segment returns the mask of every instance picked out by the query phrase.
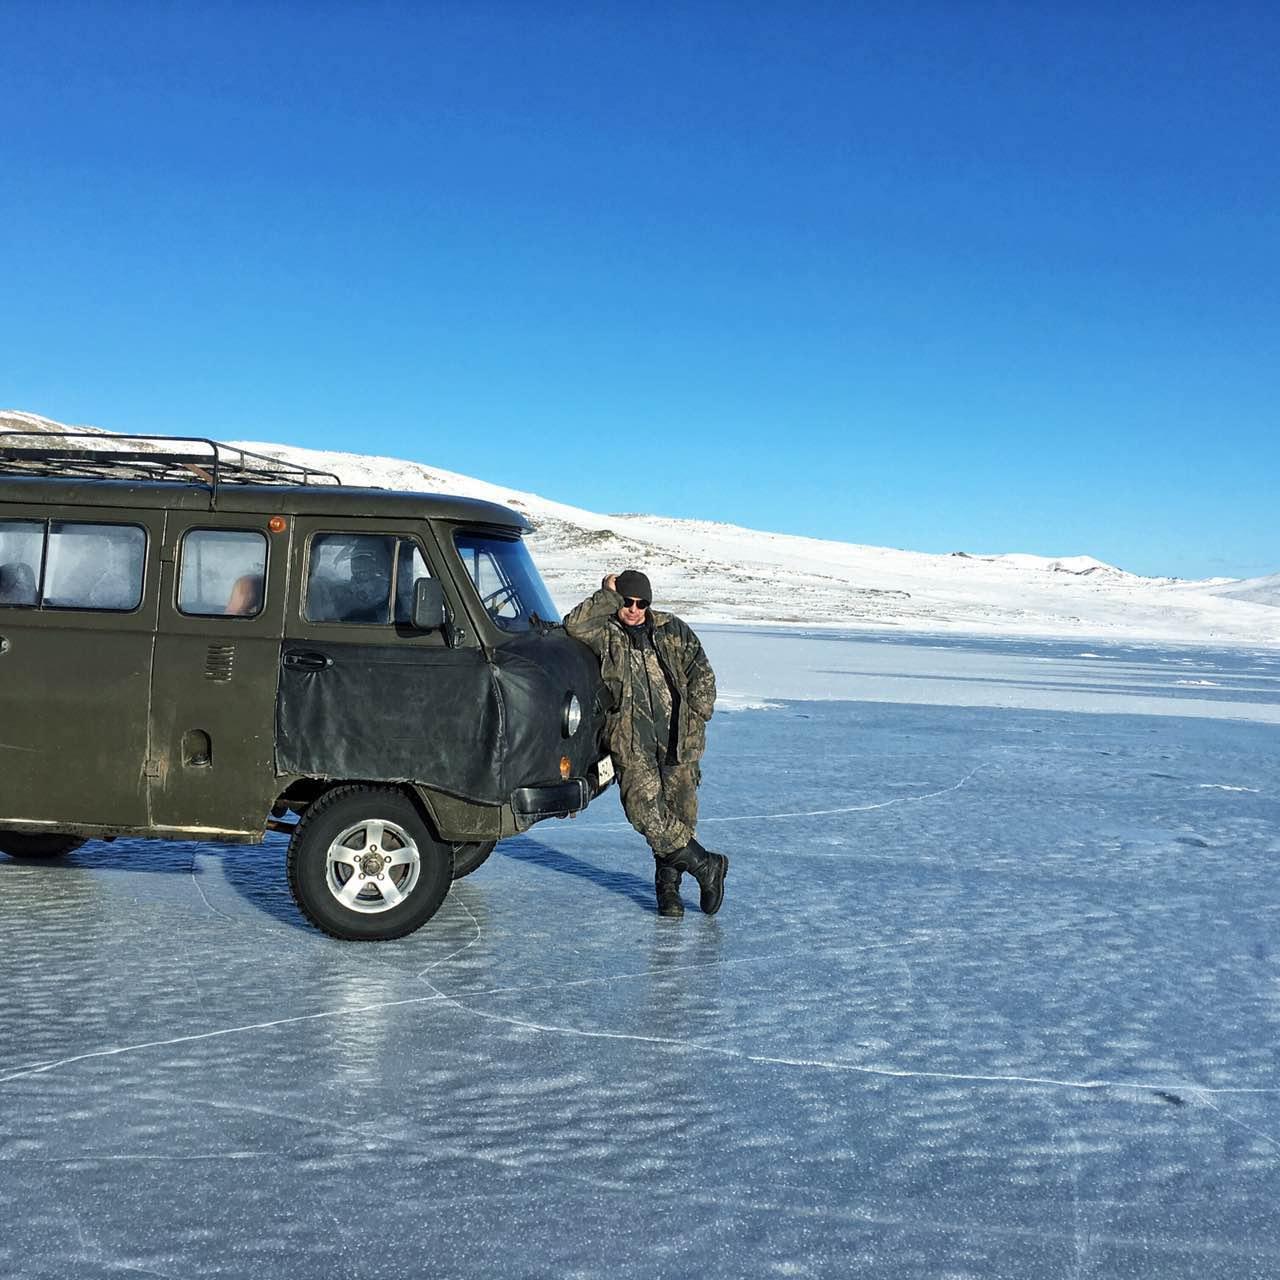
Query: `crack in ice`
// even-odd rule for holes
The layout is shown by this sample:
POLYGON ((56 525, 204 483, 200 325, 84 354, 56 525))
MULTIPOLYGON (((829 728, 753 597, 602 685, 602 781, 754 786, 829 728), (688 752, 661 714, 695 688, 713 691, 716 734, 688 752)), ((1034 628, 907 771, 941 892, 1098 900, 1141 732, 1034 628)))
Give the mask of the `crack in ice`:
MULTIPOLYGON (((769 1066, 780 1066, 848 1073, 891 1079, 912 1079, 981 1084, 1020 1085, 1090 1091, 1109 1089, 1155 1092, 1195 1091, 1208 1095, 1280 1095, 1280 1087, 1213 1087, 1185 1082, 1172 1083, 1097 1079, 1080 1081, 1044 1076, 1003 1075, 933 1071, 863 1065, 836 1059, 809 1058, 755 1054, 742 1050, 677 1038, 579 1028, 539 1023, 474 1008, 436 986, 425 976, 432 966, 418 976, 443 1001, 472 1016, 543 1034, 647 1044, 660 1048, 688 1051, 769 1066)), ((473 920, 477 935, 468 946, 479 940, 480 924, 465 905, 460 903, 473 920)))
MULTIPOLYGON (((830 1071, 884 1078, 1056 1088, 1089 1091, 1112 1089, 1145 1092, 1192 1092, 1206 1096, 1267 1096, 1280 1094, 1280 1087, 1216 1087, 1183 1081, 1074 1080, 1045 1076, 928 1071, 851 1063, 844 1060, 759 1054, 692 1040, 546 1024, 485 1011, 463 1002, 500 994, 542 989, 547 985, 502 987, 454 996, 435 985, 425 974, 473 946, 481 936, 479 924, 465 904, 461 904, 477 930, 469 943, 437 961, 417 975, 431 994, 306 1014, 98 1050, 40 1063, 34 1063, 0 1076, 0 1085, 39 1075, 76 1063, 334 1018, 354 1017, 388 1009, 441 1002, 472 1016, 539 1033, 573 1037, 638 1043, 745 1061, 759 1065, 830 1071)), ((652 976, 647 972, 604 975, 554 986, 609 982, 652 976)), ((684 969, 721 967, 722 963, 680 967, 684 969)))
MULTIPOLYGON (((388 1009, 451 1000, 425 978, 425 974, 463 953, 480 940, 479 926, 473 914, 460 902, 476 929, 476 935, 464 946, 434 962, 416 976, 430 988, 430 994, 320 1011, 283 1018, 214 1029, 208 1031, 91 1051, 54 1060, 27 1064, 0 1077, 0 1084, 44 1073, 79 1062, 293 1025, 306 1022, 374 1013, 388 1009)), ((600 975, 554 983, 520 984, 482 989, 464 994, 467 999, 564 987, 614 982, 649 977, 650 970, 600 975)), ((771 956, 753 956, 734 961, 718 961, 672 967, 670 973, 735 964, 745 964, 775 958, 771 956)), ((855 950, 873 950, 900 944, 872 944, 855 950)), ((390 970, 397 978, 406 976, 397 971, 390 970)))
POLYGON ((207 909, 213 914, 228 921, 234 921, 235 917, 219 910, 211 903, 200 884, 197 872, 197 858, 200 851, 198 845, 193 845, 189 870, 190 877, 199 895, 207 909))
POLYGON ((1264 1141, 1280 1154, 1280 1143, 1269 1135, 1247 1124, 1224 1110, 1218 1105, 1202 1090, 1195 1090, 1194 1093, 1198 1095, 1204 1103, 1230 1123, 1234 1124, 1264 1141))
POLYGON ((760 1064, 832 1071, 893 1079, 920 1079, 961 1083, 1008 1084, 1090 1091, 1110 1089, 1150 1092, 1194 1091, 1216 1095, 1280 1095, 1280 1087, 1212 1087, 1186 1082, 1161 1082, 1097 1079, 1081 1081, 1045 1076, 947 1072, 863 1065, 835 1059, 766 1055, 689 1040, 543 1024, 491 1013, 470 1007, 436 987, 432 987, 445 1001, 475 1016, 542 1033, 650 1044, 659 1047, 685 1050, 760 1064))
POLYGON ((425 1003, 434 1000, 436 996, 418 996, 400 1000, 375 1002, 355 1007, 327 1010, 284 1018, 234 1026, 180 1036, 91 1051, 47 1062, 30 1064, 0 1076, 0 1084, 45 1073, 66 1066, 85 1061, 116 1056, 151 1049, 168 1047, 307 1022, 367 1013, 400 1006, 425 1003))
MULTIPOLYGON (((1187 1081, 1159 1082, 1097 1079, 1080 1081, 1053 1077, 948 1072, 873 1066, 832 1059, 766 1055, 690 1040, 544 1024, 479 1010, 463 1002, 494 994, 518 992, 520 987, 502 988, 457 996, 450 995, 421 975, 421 979, 430 989, 429 995, 320 1012, 93 1051, 41 1063, 30 1064, 0 1077, 0 1085, 43 1074, 75 1063, 333 1018, 347 1017, 399 1007, 442 1002, 472 1016, 544 1034, 647 1044, 740 1060, 758 1064, 840 1072, 892 1079, 934 1080, 958 1083, 1007 1084, 1091 1091, 1111 1089, 1147 1092, 1193 1092, 1208 1096, 1280 1095, 1280 1087, 1213 1087, 1187 1081)), ((638 974, 610 976, 592 981, 612 981, 619 978, 650 976, 638 974)))
MULTIPOLYGON (((878 810, 905 803, 921 802, 957 791, 987 766, 978 765, 955 784, 933 792, 916 795, 896 797, 882 802, 820 810, 699 817, 699 824, 748 821, 758 821, 827 816, 834 816, 878 810)), ((628 822, 602 824, 598 829, 611 830, 631 829, 628 822)))
MULTIPOLYGON (((479 921, 460 896, 456 902, 472 923, 473 935, 467 943, 431 963, 414 977, 428 987, 430 994, 323 1011, 81 1053, 48 1062, 30 1064, 0 1076, 0 1085, 38 1075, 80 1062, 334 1018, 353 1017, 382 1010, 439 1002, 445 1003, 470 1016, 541 1034, 634 1043, 749 1062, 758 1065, 817 1070, 892 1079, 1038 1087, 1090 1091, 1109 1089, 1161 1093, 1189 1092, 1209 1096, 1280 1095, 1280 1086, 1262 1087, 1208 1086, 1195 1082, 1140 1081, 1099 1079, 1077 1080, 1047 1076, 921 1070, 854 1063, 839 1059, 762 1054, 693 1040, 541 1023, 478 1009, 467 1003, 488 996, 572 985, 622 981, 651 975, 651 971, 593 976, 563 983, 500 987, 455 996, 441 989, 426 976, 433 970, 471 949, 483 938, 479 921)), ((678 970, 721 967, 734 961, 717 961, 705 964, 680 966, 678 970)), ((976 769, 947 791, 955 790, 976 773, 976 769)), ((741 963, 775 957, 745 957, 741 963)))

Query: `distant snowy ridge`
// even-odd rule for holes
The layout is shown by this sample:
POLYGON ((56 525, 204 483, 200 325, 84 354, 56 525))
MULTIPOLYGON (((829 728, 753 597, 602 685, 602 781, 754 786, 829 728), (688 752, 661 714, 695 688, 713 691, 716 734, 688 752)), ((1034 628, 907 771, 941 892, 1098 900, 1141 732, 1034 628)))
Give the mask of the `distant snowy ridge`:
MULTIPOLYGON (((531 548, 559 605, 565 609, 598 587, 602 574, 630 566, 643 569, 653 582, 657 603, 695 621, 891 629, 1280 647, 1280 575, 1246 581, 1222 580, 1195 582, 1137 576, 1089 556, 1045 557, 1026 554, 920 553, 753 530, 716 522, 649 515, 597 513, 411 461, 242 441, 242 447, 336 473, 349 485, 478 497, 512 507, 532 523, 531 548)), ((46 433, 76 430, 30 414, 0 412, 0 428, 46 433)))
POLYGON ((1244 580, 1229 580, 1224 583, 1213 585, 1211 589, 1215 595, 1225 598, 1256 603, 1274 607, 1280 607, 1280 573, 1244 580))
POLYGON ((16 410, 0 410, 0 430, 24 432, 35 436, 51 434, 65 434, 73 432, 85 432, 93 434, 108 434, 102 429, 94 427, 64 425, 40 416, 16 410))
POLYGON ((1135 575, 1090 556, 1059 557, 1055 558, 1022 553, 1008 553, 1000 555, 975 555, 962 551, 950 553, 955 557, 966 559, 978 559, 993 563, 1004 563, 1019 569, 1037 569, 1074 574, 1081 576, 1099 574, 1137 579, 1140 575, 1135 575))

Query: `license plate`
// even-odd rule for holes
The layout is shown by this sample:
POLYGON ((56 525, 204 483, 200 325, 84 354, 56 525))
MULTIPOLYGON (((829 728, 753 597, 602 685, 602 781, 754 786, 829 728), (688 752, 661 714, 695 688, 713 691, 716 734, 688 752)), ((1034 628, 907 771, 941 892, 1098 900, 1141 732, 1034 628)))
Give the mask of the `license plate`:
POLYGON ((596 766, 599 785, 602 788, 610 782, 614 777, 614 767, 610 756, 605 756, 597 762, 596 766))

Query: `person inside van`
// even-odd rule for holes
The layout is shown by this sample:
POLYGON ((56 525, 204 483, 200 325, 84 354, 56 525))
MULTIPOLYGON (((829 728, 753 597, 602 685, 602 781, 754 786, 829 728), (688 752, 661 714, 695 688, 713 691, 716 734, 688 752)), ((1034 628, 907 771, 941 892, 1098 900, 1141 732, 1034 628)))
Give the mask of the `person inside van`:
POLYGON ((37 603, 37 585, 34 571, 31 565, 24 562, 12 562, 0 565, 0 604, 15 605, 33 605, 37 603))
POLYGON ((257 615, 261 610, 263 599, 263 579, 261 574, 251 573, 240 576, 233 586, 226 608, 226 615, 251 617, 257 615))
POLYGON ((348 622, 387 622, 388 608, 390 589, 390 571, 385 557, 370 551, 357 551, 349 560, 350 577, 343 594, 342 620, 348 622))

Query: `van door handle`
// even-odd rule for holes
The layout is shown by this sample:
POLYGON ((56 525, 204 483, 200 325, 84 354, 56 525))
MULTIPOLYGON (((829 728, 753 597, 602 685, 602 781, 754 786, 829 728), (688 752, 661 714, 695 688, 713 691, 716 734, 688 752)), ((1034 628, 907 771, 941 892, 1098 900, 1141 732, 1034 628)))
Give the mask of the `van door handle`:
POLYGON ((283 665, 289 669, 313 672, 325 670, 333 665, 333 659, 327 655, 312 651, 297 651, 286 653, 283 658, 283 665))

